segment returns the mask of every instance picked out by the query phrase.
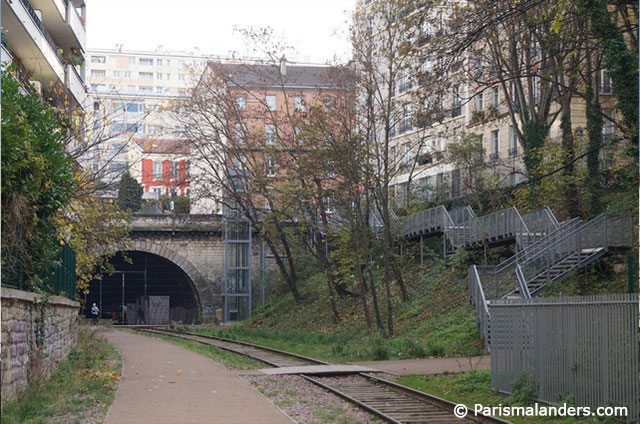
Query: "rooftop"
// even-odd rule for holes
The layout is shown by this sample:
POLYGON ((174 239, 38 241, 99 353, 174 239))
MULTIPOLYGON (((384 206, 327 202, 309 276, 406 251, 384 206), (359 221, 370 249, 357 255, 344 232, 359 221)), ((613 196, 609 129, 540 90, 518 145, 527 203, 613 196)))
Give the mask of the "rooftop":
POLYGON ((186 140, 182 139, 143 139, 133 141, 146 153, 161 153, 184 154, 188 154, 190 150, 186 140))

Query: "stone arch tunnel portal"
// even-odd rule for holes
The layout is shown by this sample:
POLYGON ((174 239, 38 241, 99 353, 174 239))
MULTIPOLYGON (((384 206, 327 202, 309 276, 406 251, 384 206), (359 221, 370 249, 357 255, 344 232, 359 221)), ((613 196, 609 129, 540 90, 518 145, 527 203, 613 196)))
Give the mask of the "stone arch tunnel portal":
POLYGON ((180 267, 169 259, 150 252, 132 250, 116 254, 110 261, 116 271, 110 275, 104 274, 101 280, 94 280, 90 282, 86 305, 86 315, 90 314, 91 304, 96 303, 100 308, 102 319, 115 319, 118 323, 137 324, 160 324, 167 320, 188 323, 192 323, 197 320, 200 307, 199 296, 191 277, 180 267))

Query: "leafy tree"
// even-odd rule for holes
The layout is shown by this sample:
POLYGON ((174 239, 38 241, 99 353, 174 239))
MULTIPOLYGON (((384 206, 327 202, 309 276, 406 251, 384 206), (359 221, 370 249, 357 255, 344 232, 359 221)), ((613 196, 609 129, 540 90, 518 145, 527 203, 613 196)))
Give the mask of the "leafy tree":
POLYGON ((144 189, 142 185, 138 183, 136 179, 131 176, 128 170, 122 175, 119 185, 118 192, 118 203, 121 209, 132 212, 136 212, 140 210, 142 202, 142 196, 144 189))
POLYGON ((45 102, 33 90, 25 92, 12 75, 13 68, 9 67, 1 72, 2 90, 2 116, 1 129, 2 151, 1 165, 2 187, 1 199, 2 213, 2 276, 12 278, 22 270, 27 278, 27 284, 35 284, 36 277, 51 266, 57 253, 54 247, 59 236, 56 218, 59 211, 69 204, 74 188, 73 164, 64 147, 69 121, 55 109, 45 102))
POLYGON ((129 246, 129 214, 121 209, 117 203, 101 199, 93 195, 95 189, 92 175, 84 171, 78 170, 75 175, 76 181, 76 188, 70 205, 58 214, 58 224, 62 233, 68 235, 69 243, 76 253, 77 292, 81 301, 85 299, 91 280, 100 279, 102 274, 115 271, 109 259, 119 251, 126 251, 129 246))

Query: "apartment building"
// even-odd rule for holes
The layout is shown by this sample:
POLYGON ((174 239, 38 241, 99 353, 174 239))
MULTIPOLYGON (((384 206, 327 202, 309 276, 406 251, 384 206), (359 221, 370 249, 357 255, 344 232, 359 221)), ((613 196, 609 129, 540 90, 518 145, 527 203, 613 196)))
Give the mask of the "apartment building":
MULTIPOLYGON (((321 105, 325 107, 332 103, 336 88, 331 77, 332 67, 327 65, 294 63, 289 62, 283 57, 278 63, 217 61, 211 61, 202 78, 202 83, 195 90, 213 92, 216 84, 222 82, 228 89, 228 99, 211 96, 210 103, 230 104, 228 100, 233 99, 233 106, 227 112, 221 111, 218 120, 233 122, 232 128, 219 128, 218 132, 226 137, 227 151, 235 151, 233 157, 219 157, 219 162, 227 161, 222 165, 232 169, 230 178, 236 178, 238 187, 243 184, 242 180, 252 180, 247 174, 259 177, 265 176, 276 184, 281 179, 286 179, 292 156, 289 150, 306 147, 302 130, 305 114, 312 105, 321 105), (253 167, 248 173, 244 171, 253 167)), ((266 209, 271 207, 267 199, 255 194, 256 207, 266 209)))
POLYGON ((2 32, 2 64, 16 63, 16 77, 27 90, 31 86, 47 100, 70 111, 76 111, 85 107, 87 96, 85 85, 86 17, 86 2, 82 0, 1 0, 2 32))
POLYGON ((144 139, 134 141, 135 151, 139 154, 132 160, 131 175, 142 183, 145 193, 150 193, 155 200, 164 195, 172 196, 176 195, 185 196, 190 196, 190 147, 184 140, 176 139, 144 139))
MULTIPOLYGON (((409 195, 446 201, 465 194, 469 188, 465 187, 463 173, 468 171, 458 168, 449 158, 449 147, 471 133, 481 138, 484 152, 483 162, 504 186, 516 185, 526 179, 526 170, 523 160, 524 151, 509 112, 508 100, 516 101, 512 85, 507 93, 501 84, 487 85, 479 82, 488 65, 467 54, 464 59, 465 69, 457 72, 447 72, 447 81, 441 85, 447 87, 447 92, 424 92, 423 80, 440 73, 441 57, 423 58, 422 63, 404 63, 391 78, 395 80, 391 94, 397 105, 390 134, 390 151, 395 170, 391 184, 392 196, 397 206, 402 206, 409 195), (439 117, 424 116, 424 109, 440 109, 439 117), (417 93, 422 90, 420 99, 417 93)), ((395 45, 407 42, 419 47, 435 37, 446 37, 447 5, 428 10, 398 11, 403 16, 418 13, 429 15, 429 19, 415 21, 416 27, 396 35, 395 45)), ((584 101, 576 96, 571 101, 571 122, 576 136, 586 134, 586 118, 584 101)), ((613 116, 612 84, 604 70, 598 76, 602 104, 606 115, 613 116)), ((358 3, 356 12, 364 16, 374 16, 382 0, 366 0, 358 3)), ((391 44, 383 31, 376 32, 375 21, 360 18, 359 24, 373 27, 373 38, 378 37, 380 43, 391 44)), ((555 141, 561 138, 560 119, 556 118, 551 125, 548 138, 555 141)), ((533 98, 540 99, 540 79, 533 78, 533 85, 526 85, 525 90, 532 90, 533 98)), ((612 137, 615 132, 614 122, 604 119, 603 138, 612 137)), ((541 52, 533 45, 529 53, 534 61, 541 52)), ((558 112, 560 105, 552 101, 550 115, 558 112)), ((382 74, 387 64, 382 58, 379 64, 382 74)))
MULTIPOLYGON (((84 165, 102 173, 102 179, 109 188, 104 193, 108 196, 115 196, 120 175, 128 168, 130 172, 145 188, 145 199, 157 199, 159 195, 170 195, 174 190, 174 184, 163 179, 145 178, 147 174, 143 167, 149 161, 162 163, 177 161, 186 169, 186 159, 175 159, 185 155, 179 145, 184 138, 184 129, 178 121, 172 106, 187 96, 200 77, 208 60, 213 56, 201 54, 197 48, 191 52, 181 52, 169 51, 160 46, 154 51, 142 51, 126 50, 122 44, 113 49, 90 49, 88 53, 88 65, 87 69, 91 109, 94 114, 105 119, 96 121, 99 127, 104 122, 104 128, 95 128, 105 142, 96 143, 96 148, 84 157, 84 165), (167 149, 177 149, 175 155, 167 149)), ((192 211, 199 213, 209 212, 209 206, 192 206, 192 211)), ((181 180, 179 194, 189 194, 183 189, 188 183, 181 180)))

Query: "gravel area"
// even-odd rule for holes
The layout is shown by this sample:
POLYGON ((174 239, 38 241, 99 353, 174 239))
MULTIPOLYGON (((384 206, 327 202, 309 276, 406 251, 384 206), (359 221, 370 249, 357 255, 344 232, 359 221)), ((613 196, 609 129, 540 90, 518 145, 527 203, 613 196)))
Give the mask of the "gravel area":
POLYGON ((382 422, 374 416, 299 376, 295 375, 259 376, 253 375, 241 376, 249 381, 253 386, 298 423, 335 423, 348 424, 382 422))

